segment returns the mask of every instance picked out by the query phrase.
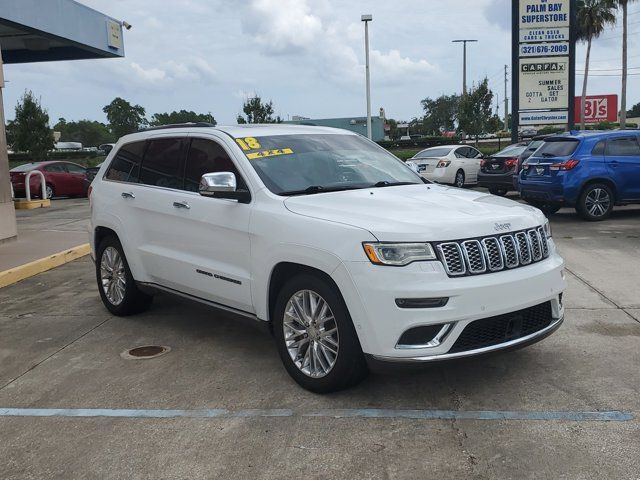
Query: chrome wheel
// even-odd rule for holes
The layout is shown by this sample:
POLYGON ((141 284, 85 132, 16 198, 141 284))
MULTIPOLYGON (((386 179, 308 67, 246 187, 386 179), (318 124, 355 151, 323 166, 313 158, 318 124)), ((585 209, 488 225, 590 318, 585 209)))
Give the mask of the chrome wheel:
POLYGON ((465 179, 464 177, 464 173, 462 172, 457 172, 455 179, 455 186, 459 188, 465 187, 464 186, 465 179))
POLYGON ((594 217, 604 216, 611 206, 611 199, 609 194, 604 188, 594 188, 585 196, 585 207, 587 212, 594 217))
POLYGON ((100 263, 100 272, 102 287, 105 295, 111 304, 115 306, 120 305, 124 299, 126 288, 126 277, 123 259, 117 249, 109 245, 103 252, 100 263))
POLYGON ((318 378, 326 376, 333 368, 337 360, 339 348, 339 342, 337 325, 332 311, 327 302, 316 292, 309 290, 302 290, 295 293, 286 304, 283 323, 284 340, 289 356, 298 369, 309 377, 318 378))
POLYGON ((45 190, 46 197, 47 199, 51 199, 53 197, 54 191, 53 193, 53 189, 50 185, 46 185, 45 190))

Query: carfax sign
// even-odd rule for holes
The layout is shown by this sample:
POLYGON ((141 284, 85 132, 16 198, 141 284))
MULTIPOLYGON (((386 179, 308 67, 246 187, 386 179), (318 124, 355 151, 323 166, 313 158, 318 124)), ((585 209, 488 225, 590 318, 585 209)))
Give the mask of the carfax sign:
POLYGON ((520 42, 566 41, 569 41, 570 11, 570 0, 521 0, 519 14, 520 42))
POLYGON ((554 57, 552 58, 524 58, 520 59, 519 81, 520 85, 520 110, 568 109, 569 57, 554 57))

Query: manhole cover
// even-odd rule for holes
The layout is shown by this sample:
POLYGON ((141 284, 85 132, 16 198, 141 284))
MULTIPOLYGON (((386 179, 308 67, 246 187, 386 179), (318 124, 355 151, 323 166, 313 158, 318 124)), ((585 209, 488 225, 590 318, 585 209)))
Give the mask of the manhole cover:
POLYGON ((170 347, 166 346, 159 346, 150 345, 146 346, 141 346, 130 349, 125 351, 121 353, 121 357, 125 359, 131 359, 135 360, 142 359, 149 359, 158 357, 170 351, 170 347))

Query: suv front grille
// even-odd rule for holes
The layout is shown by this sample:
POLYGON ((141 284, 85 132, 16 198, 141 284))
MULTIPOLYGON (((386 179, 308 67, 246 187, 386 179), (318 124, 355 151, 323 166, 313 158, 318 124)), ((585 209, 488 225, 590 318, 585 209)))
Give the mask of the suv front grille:
POLYGON ((548 242, 543 227, 506 234, 496 237, 492 236, 465 240, 437 243, 436 249, 448 275, 452 277, 490 273, 523 266, 540 261, 548 257, 549 253, 548 242))
POLYGON ((543 329, 550 325, 553 319, 550 301, 536 306, 510 313, 473 321, 466 326, 448 353, 456 353, 493 346, 530 335, 543 329))

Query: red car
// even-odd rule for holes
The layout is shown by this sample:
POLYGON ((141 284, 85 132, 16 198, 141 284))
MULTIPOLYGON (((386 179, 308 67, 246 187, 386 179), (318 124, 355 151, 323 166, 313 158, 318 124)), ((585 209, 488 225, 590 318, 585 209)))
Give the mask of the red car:
MULTIPOLYGON (((75 196, 82 197, 87 195, 87 190, 90 183, 87 178, 86 169, 81 166, 71 162, 61 161, 44 161, 21 165, 10 170, 10 176, 16 198, 26 198, 25 179, 28 172, 34 170, 40 170, 44 175, 46 183, 46 195, 48 199, 54 196, 75 196)), ((41 180, 39 175, 35 174, 30 177, 30 192, 32 198, 41 197, 41 180)))

